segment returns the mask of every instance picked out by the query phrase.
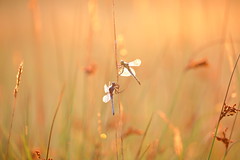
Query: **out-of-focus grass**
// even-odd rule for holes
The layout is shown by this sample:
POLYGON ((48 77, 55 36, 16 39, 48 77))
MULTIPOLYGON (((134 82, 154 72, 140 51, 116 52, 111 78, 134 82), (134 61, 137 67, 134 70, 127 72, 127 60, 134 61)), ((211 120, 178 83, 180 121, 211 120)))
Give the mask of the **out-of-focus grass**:
MULTIPOLYGON (((10 152, 11 159, 27 159, 33 150, 39 150, 44 158, 47 145, 47 140, 52 119, 61 86, 65 83, 66 87, 62 104, 55 122, 50 151, 50 157, 54 159, 96 159, 99 155, 100 159, 116 159, 115 140, 115 124, 118 114, 112 117, 110 104, 102 103, 103 84, 116 80, 113 46, 112 7, 111 1, 27 1, 18 1, 14 2, 2 1, 0 7, 0 17, 1 21, 0 30, 0 66, 1 70, 0 87, 0 159, 4 159, 10 121, 13 92, 18 65, 24 59, 24 71, 19 90, 12 134, 10 152), (101 139, 98 130, 98 119, 97 114, 101 112, 102 132, 107 134, 107 139, 101 139), (93 65, 92 73, 87 75, 85 67, 93 65)), ((154 115, 142 147, 142 152, 150 145, 143 158, 152 160, 156 152, 156 159, 178 159, 178 155, 174 154, 174 135, 167 125, 157 114, 160 110, 166 114, 171 122, 179 129, 183 144, 183 159, 203 159, 207 157, 210 145, 228 80, 231 72, 231 59, 233 63, 239 50, 240 31, 239 14, 239 1, 231 1, 229 6, 226 1, 173 1, 169 2, 145 0, 141 1, 116 1, 116 24, 117 34, 123 35, 123 46, 119 46, 119 53, 121 48, 126 49, 127 54, 123 56, 119 54, 119 59, 130 61, 140 57, 142 65, 136 68, 136 73, 142 84, 140 87, 132 77, 120 77, 120 87, 124 90, 120 95, 123 112, 123 134, 129 126, 144 132, 152 112, 154 115), (193 60, 198 60, 204 58, 208 59, 209 66, 185 71, 187 64, 193 60), (226 21, 226 6, 229 10, 226 21)), ((123 139, 123 149, 125 159, 134 159, 142 136, 133 134, 123 139)), ((236 97, 229 97, 226 101, 230 104, 239 103, 239 81, 235 76, 229 94, 236 93, 236 97)), ((212 156, 215 160, 223 157, 224 145, 216 140, 212 156)), ((229 152, 228 159, 235 159, 239 157, 237 149, 240 145, 236 143, 229 152)), ((227 127, 231 126, 233 117, 228 117, 221 123, 219 134, 227 127)), ((232 138, 234 142, 238 140, 239 131, 236 126, 232 138)), ((115 107, 117 114, 119 107, 115 107)))

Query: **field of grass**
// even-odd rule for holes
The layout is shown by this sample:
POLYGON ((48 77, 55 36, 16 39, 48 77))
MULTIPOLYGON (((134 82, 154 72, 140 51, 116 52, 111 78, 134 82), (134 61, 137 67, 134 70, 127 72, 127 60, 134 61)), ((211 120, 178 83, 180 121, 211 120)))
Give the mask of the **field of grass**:
POLYGON ((67 160, 110 160, 114 159, 123 160, 170 160, 239 159, 240 136, 238 112, 240 93, 240 64, 236 65, 240 51, 240 0, 201 0, 197 1, 183 0, 164 1, 156 0, 114 0, 83 0, 58 1, 22 0, 5 1, 0 1, 0 66, 1 70, 0 79, 0 160, 36 160, 40 159, 67 160), (131 76, 127 77, 119 76, 120 61, 130 62, 136 59, 140 59, 142 63, 137 67, 133 67, 141 85, 131 76), (118 83, 120 94, 113 94, 114 100, 115 115, 112 114, 111 102, 104 103, 102 99, 105 94, 104 89, 104 84, 108 85, 109 81, 118 83))

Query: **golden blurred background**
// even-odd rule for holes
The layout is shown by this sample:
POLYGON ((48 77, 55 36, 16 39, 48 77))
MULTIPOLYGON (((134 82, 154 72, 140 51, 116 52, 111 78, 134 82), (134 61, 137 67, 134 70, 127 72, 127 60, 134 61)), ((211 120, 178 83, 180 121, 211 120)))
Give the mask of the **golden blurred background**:
MULTIPOLYGON (((3 158, 6 146, 12 110, 13 94, 18 66, 23 60, 24 66, 23 73, 18 95, 10 148, 12 159, 32 159, 27 156, 37 149, 41 151, 42 155, 46 155, 47 138, 62 86, 65 85, 64 97, 54 127, 50 151, 51 159, 116 159, 116 151, 122 159, 120 144, 116 150, 116 133, 121 134, 121 129, 115 126, 119 118, 118 97, 115 98, 115 104, 116 116, 111 115, 111 104, 101 102, 104 95, 103 85, 111 81, 116 81, 116 72, 114 48, 113 8, 111 0, 79 0, 63 1, 15 0, 15 1, 0 1, 0 66, 1 70, 0 87, 0 118, 1 158, 3 158), (102 137, 99 128, 106 136, 102 137)), ((159 0, 123 0, 115 2, 115 14, 118 61, 123 60, 129 62, 138 58, 142 60, 142 66, 134 68, 142 84, 140 87, 132 77, 119 77, 119 85, 123 92, 119 94, 122 111, 122 132, 126 134, 130 126, 135 131, 123 139, 123 151, 125 159, 134 159, 150 117, 153 113, 153 119, 144 140, 142 152, 147 148, 142 159, 205 159, 209 152, 214 130, 216 125, 231 72, 240 48, 240 23, 239 18, 240 0, 200 0, 196 1, 180 0, 163 1, 159 0), (174 146, 174 134, 168 124, 173 124, 180 132, 182 144, 181 157, 174 146), (207 64, 199 67, 187 67, 202 60, 207 64), (160 112, 165 114, 170 122, 166 122, 159 116, 160 112)), ((228 105, 238 104, 240 80, 234 77, 227 100, 228 105)), ((221 142, 217 141, 214 147, 213 154, 214 159, 223 158, 224 146, 221 142)), ((240 157, 237 150, 239 144, 235 143, 228 155, 228 159, 235 159, 240 157)), ((231 128, 233 117, 228 117, 220 126, 218 136, 226 127, 231 128)), ((232 138, 236 143, 240 133, 236 127, 232 138)))

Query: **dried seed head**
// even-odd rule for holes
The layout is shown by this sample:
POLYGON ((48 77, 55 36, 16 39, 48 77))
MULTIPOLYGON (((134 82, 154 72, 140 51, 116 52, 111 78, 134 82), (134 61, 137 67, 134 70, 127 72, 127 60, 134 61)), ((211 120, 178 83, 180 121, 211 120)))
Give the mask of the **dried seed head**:
POLYGON ((194 61, 190 61, 186 68, 186 70, 199 68, 200 67, 207 67, 209 65, 207 59, 200 59, 202 60, 194 61))
POLYGON ((174 149, 176 154, 180 157, 182 153, 183 147, 181 137, 180 132, 178 128, 176 128, 173 130, 174 134, 174 149))
POLYGON ((125 138, 131 135, 142 135, 143 133, 141 130, 132 128, 133 127, 129 127, 127 130, 127 131, 124 132, 122 136, 124 138, 125 138))
POLYGON ((239 111, 240 111, 239 109, 235 108, 236 104, 235 103, 232 107, 225 104, 224 103, 224 107, 221 113, 220 120, 224 117, 228 116, 232 116, 238 112, 239 111))
POLYGON ((21 77, 23 70, 23 62, 21 62, 20 67, 19 65, 18 72, 16 78, 16 84, 14 90, 14 96, 16 99, 19 88, 21 77))

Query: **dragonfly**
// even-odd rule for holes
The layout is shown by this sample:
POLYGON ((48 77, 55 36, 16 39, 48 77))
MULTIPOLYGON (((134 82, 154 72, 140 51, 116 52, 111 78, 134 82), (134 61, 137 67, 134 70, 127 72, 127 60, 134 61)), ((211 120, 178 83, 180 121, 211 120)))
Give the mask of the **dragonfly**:
POLYGON ((119 85, 117 83, 113 82, 109 82, 109 83, 108 87, 105 83, 104 88, 104 92, 107 94, 103 96, 103 102, 107 103, 108 102, 111 100, 112 106, 112 112, 113 116, 115 114, 114 109, 114 104, 113 95, 116 94, 120 93, 119 90, 119 85))
POLYGON ((130 67, 135 66, 133 67, 138 66, 142 65, 141 64, 141 60, 139 59, 137 59, 133 61, 128 63, 129 62, 126 62, 122 60, 120 61, 120 65, 119 74, 120 76, 124 76, 128 77, 129 76, 133 76, 136 81, 137 81, 140 86, 141 84, 137 77, 136 76, 135 70, 132 68, 130 67))

